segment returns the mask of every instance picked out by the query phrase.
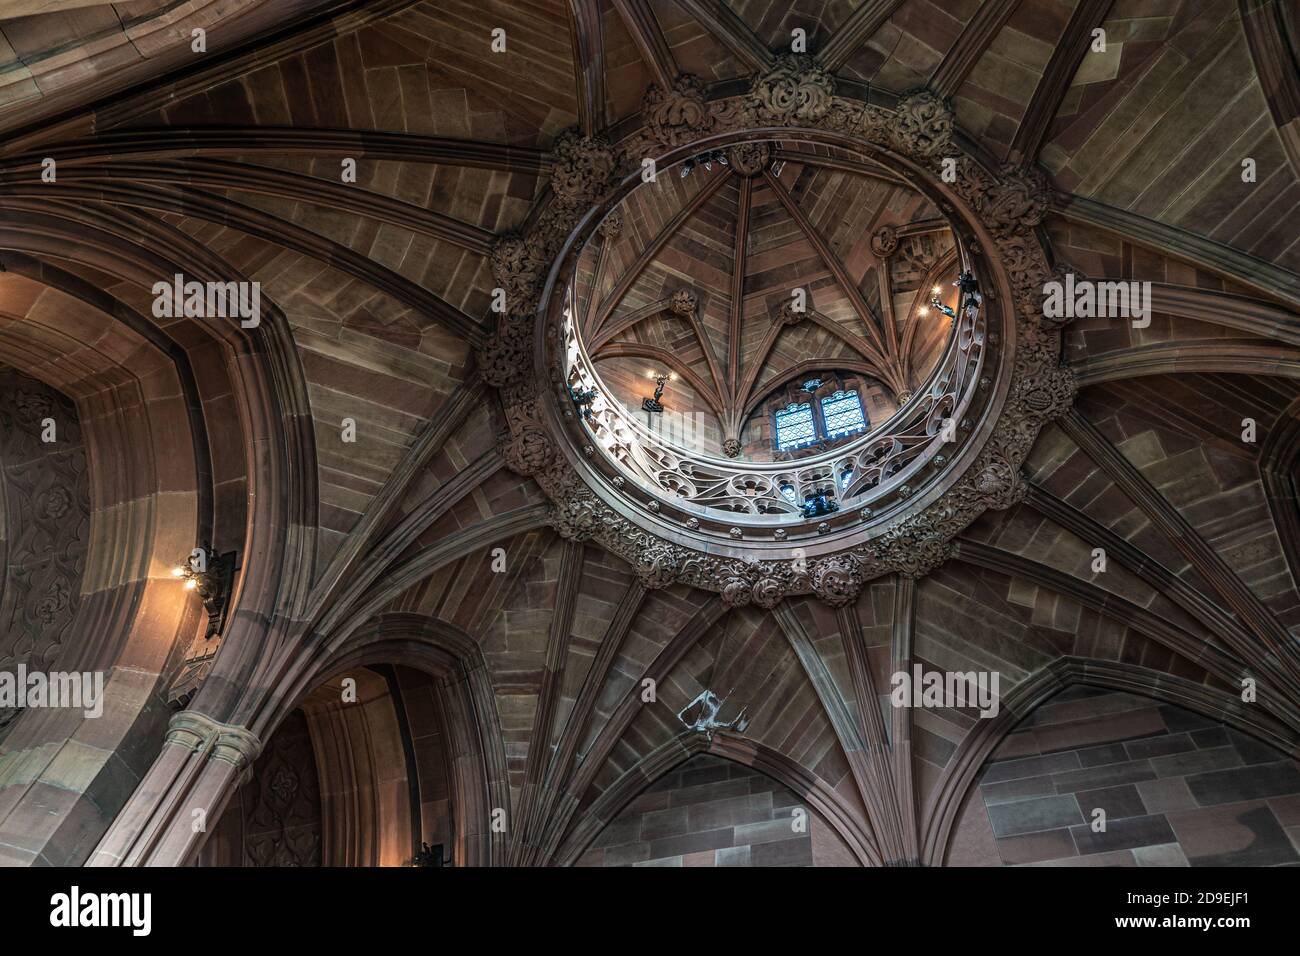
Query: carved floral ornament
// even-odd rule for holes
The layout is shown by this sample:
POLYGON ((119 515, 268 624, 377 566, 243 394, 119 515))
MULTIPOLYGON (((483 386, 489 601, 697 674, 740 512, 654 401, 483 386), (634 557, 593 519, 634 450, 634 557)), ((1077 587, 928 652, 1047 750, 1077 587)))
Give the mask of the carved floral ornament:
MULTIPOLYGON (((850 603, 866 581, 889 572, 922 577, 951 556, 951 541, 985 510, 1009 508, 1026 493, 1020 467, 1044 424, 1068 411, 1076 391, 1071 371, 1059 364, 1060 332, 1042 317, 1041 290, 1053 273, 1035 232, 1051 204, 1049 179, 1038 169, 1007 166, 989 171, 955 145, 951 107, 928 90, 905 94, 892 111, 835 94, 833 78, 805 58, 784 55, 766 73, 755 78, 747 95, 708 102, 698 81, 681 77, 670 92, 654 89, 645 97, 644 127, 614 147, 602 140, 567 133, 556 143, 552 201, 527 233, 500 239, 491 259, 494 277, 506 291, 511 308, 478 356, 484 379, 501 391, 507 427, 501 437, 504 460, 512 470, 533 477, 553 501, 552 525, 567 539, 595 541, 630 562, 645 585, 656 589, 678 582, 719 592, 725 604, 771 607, 788 595, 812 593, 833 607, 850 603), (565 383, 555 319, 539 319, 539 295, 548 267, 591 204, 615 186, 615 178, 636 171, 644 156, 656 156, 704 135, 742 132, 776 125, 846 134, 911 161, 938 179, 940 158, 956 157, 960 173, 952 189, 994 240, 983 261, 1005 274, 1015 318, 1014 353, 995 373, 1008 381, 993 424, 981 430, 983 444, 941 495, 868 535, 850 535, 840 550, 807 559, 787 547, 737 557, 667 537, 658 507, 635 508, 621 481, 599 493, 590 488, 558 443, 573 444, 544 409, 558 406, 565 383), (536 351, 535 322, 549 321, 543 339, 551 365, 536 351)), ((784 528, 766 538, 779 545, 787 540, 784 528)), ((684 529, 700 528, 694 517, 681 522, 684 529)), ((882 253, 893 237, 881 236, 882 253)))
POLYGON ((897 251, 899 244, 899 237, 896 229, 893 225, 884 224, 871 237, 870 243, 872 254, 879 258, 887 258, 897 251))
POLYGON ((696 313, 698 305, 697 296, 688 289, 679 289, 673 293, 670 299, 670 306, 673 314, 683 317, 690 317, 696 313))
POLYGON ((674 146, 696 138, 712 129, 714 118, 705 97, 704 85, 696 76, 682 75, 677 78, 671 90, 665 90, 653 85, 642 100, 642 112, 647 133, 664 146, 674 146))
POLYGON ((727 150, 728 163, 733 171, 742 176, 750 178, 760 175, 771 162, 771 149, 769 144, 760 142, 748 142, 735 145, 727 150))

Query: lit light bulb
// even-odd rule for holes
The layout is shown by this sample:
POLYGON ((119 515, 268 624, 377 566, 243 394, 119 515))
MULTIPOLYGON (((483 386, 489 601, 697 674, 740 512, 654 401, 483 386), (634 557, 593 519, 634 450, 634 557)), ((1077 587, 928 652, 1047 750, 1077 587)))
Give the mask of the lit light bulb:
POLYGON ((184 575, 184 570, 181 566, 176 566, 171 569, 171 575, 174 577, 179 578, 184 575))
POLYGON ((675 372, 671 372, 668 378, 672 381, 676 381, 677 379, 677 375, 675 372))
POLYGON ((932 294, 938 296, 941 292, 941 286, 935 285, 932 289, 932 294))
POLYGON ((927 316, 929 313, 929 309, 925 306, 921 306, 918 311, 919 315, 923 316, 927 316))
POLYGON ((197 585, 197 580, 193 578, 185 580, 184 588, 187 590, 194 590, 197 585))

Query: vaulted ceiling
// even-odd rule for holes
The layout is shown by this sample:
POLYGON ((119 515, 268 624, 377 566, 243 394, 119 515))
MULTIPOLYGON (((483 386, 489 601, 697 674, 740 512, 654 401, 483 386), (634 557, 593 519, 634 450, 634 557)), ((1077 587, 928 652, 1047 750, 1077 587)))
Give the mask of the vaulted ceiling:
POLYGON ((742 174, 728 166, 709 164, 684 177, 673 169, 637 190, 618 206, 580 261, 575 297, 581 335, 598 367, 612 366, 605 382, 635 409, 645 385, 630 386, 631 377, 646 365, 681 375, 673 387, 672 405, 711 417, 720 436, 739 438, 746 421, 766 394, 795 376, 838 368, 862 372, 887 389, 884 418, 928 376, 947 337, 948 323, 939 311, 930 312, 931 287, 940 284, 943 300, 954 301, 957 267, 950 229, 933 204, 882 168, 866 166, 836 150, 775 143, 765 149, 758 169, 742 174), (880 245, 881 232, 889 233, 889 245, 880 245))
MULTIPOLYGON (((224 745, 254 754, 306 694, 342 666, 382 659, 453 676, 464 753, 482 757, 483 794, 462 807, 473 828, 455 847, 463 862, 571 863, 656 778, 705 750, 773 778, 812 806, 860 863, 946 861, 952 837, 979 829, 970 785, 1019 721, 1072 682, 1116 688, 1198 712, 1267 744, 1288 767, 1300 751, 1300 512, 1295 498, 1300 429, 1300 99, 1294 6, 1272 0, 471 0, 104 4, 88 2, 0 21, 0 362, 69 397, 85 435, 91 526, 81 596, 62 660, 111 669, 111 731, 72 719, 16 720, 0 743, 0 859, 14 863, 192 859, 195 838, 170 813, 166 726, 178 683, 199 688, 187 713, 220 724, 224 745), (838 610, 808 598, 734 608, 683 583, 652 591, 616 556, 556 534, 542 489, 506 468, 496 442, 502 409, 478 378, 475 354, 492 333, 493 242, 546 214, 556 136, 572 127, 618 139, 640 128, 645 91, 693 73, 715 98, 739 93, 790 44, 796 28, 843 93, 864 98, 926 87, 952 99, 959 136, 989 163, 1041 163, 1056 196, 1041 231, 1057 261, 1090 278, 1152 282, 1150 325, 1081 318, 1066 327, 1062 357, 1081 387, 1073 412, 1044 431, 1026 465, 1026 499, 978 520, 931 575, 882 577, 838 610), (999 670, 1003 716, 986 722, 963 708, 882 712, 892 673, 918 664, 928 671, 999 670), (155 317, 151 284, 175 274, 262 283, 262 327, 155 317), (217 649, 166 570, 202 539, 241 556, 234 610, 217 649), (730 696, 724 719, 747 707, 747 730, 690 735, 675 714, 706 688, 730 696), (117 811, 131 800, 134 813, 175 834, 143 848, 117 811), (54 756, 66 740, 87 744, 75 774, 54 756), (503 836, 477 824, 500 807, 513 823, 503 836), (1261 679, 1259 703, 1240 701, 1242 674, 1261 679), (192 28, 207 28, 206 53, 191 51, 192 28)), ((917 326, 916 308, 948 252, 925 201, 820 147, 781 143, 784 167, 749 179, 721 167, 639 188, 623 205, 619 233, 593 241, 580 283, 581 321, 603 348, 671 354, 731 422, 804 361, 875 364, 892 392, 915 387, 942 340, 917 326), (816 323, 769 335, 780 302, 799 283, 810 288, 816 323), (914 232, 885 263, 870 252, 871 231, 886 222, 914 232), (698 297, 693 319, 658 306, 681 285, 698 297)), ((233 769, 211 791, 229 795, 233 769)))

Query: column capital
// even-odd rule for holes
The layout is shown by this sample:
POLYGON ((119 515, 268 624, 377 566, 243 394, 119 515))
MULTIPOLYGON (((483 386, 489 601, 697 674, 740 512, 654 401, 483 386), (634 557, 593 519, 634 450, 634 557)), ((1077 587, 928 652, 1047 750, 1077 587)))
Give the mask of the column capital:
POLYGON ((262 751, 262 742, 254 733, 241 726, 222 723, 201 713, 192 711, 182 711, 171 717, 165 741, 184 747, 192 752, 201 751, 208 752, 212 758, 230 763, 242 770, 250 766, 262 751))

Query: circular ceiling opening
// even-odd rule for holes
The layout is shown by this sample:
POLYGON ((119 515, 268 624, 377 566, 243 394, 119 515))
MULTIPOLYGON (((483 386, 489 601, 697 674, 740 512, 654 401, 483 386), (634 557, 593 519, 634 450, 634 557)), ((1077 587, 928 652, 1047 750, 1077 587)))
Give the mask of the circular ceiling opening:
POLYGON ((911 575, 942 560, 952 535, 990 507, 1005 508, 1024 494, 1019 467, 1035 434, 1073 395, 1072 377, 1056 370, 1060 336, 1034 322, 1033 292, 1052 271, 1037 242, 1048 194, 1036 177, 1011 168, 989 169, 951 140, 951 112, 929 93, 913 93, 886 107, 828 95, 827 80, 787 62, 755 81, 749 95, 699 104, 688 129, 673 121, 617 145, 571 137, 557 165, 555 204, 529 235, 510 237, 494 248, 493 274, 520 303, 481 352, 485 378, 500 388, 506 425, 501 453, 508 468, 535 477, 553 504, 552 523, 566 539, 598 541, 634 564, 642 584, 655 588, 679 581, 719 589, 725 603, 772 606, 786 595, 811 591, 836 606, 852 598, 863 581, 892 570, 911 575), (674 436, 666 426, 671 409, 688 416, 674 436), (970 174, 950 181, 948 158, 970 174))

